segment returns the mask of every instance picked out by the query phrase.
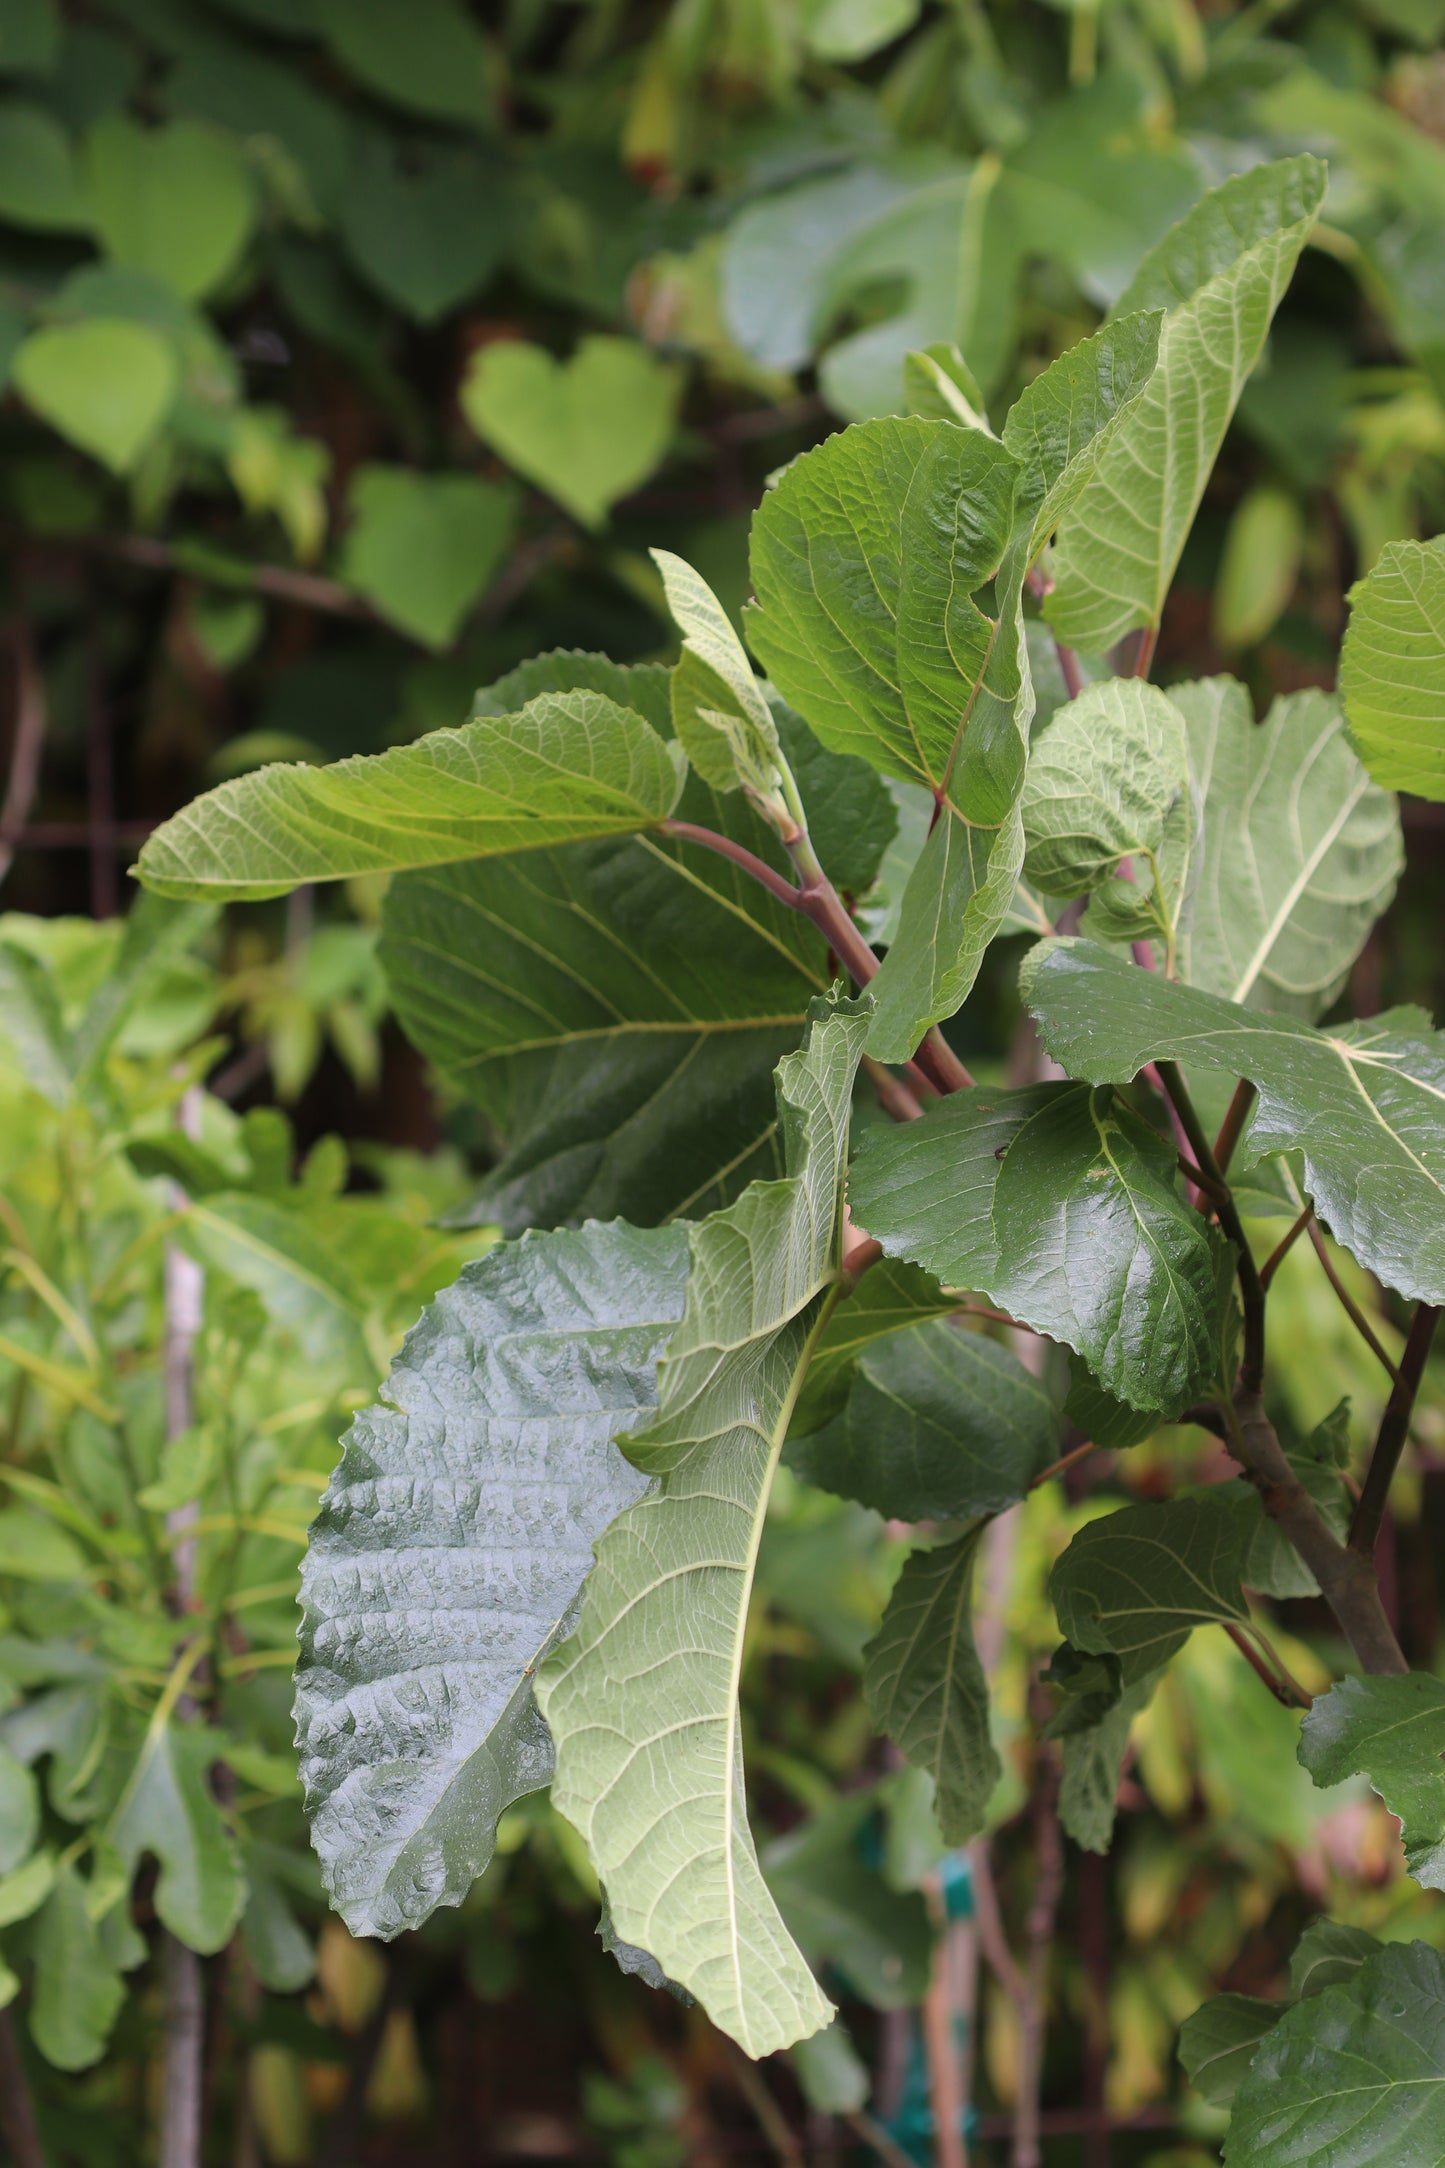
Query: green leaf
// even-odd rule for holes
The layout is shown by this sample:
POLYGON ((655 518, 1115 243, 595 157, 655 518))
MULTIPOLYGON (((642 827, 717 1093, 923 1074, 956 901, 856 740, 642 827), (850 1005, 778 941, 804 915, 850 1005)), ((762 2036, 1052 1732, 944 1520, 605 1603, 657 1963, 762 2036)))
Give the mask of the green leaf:
POLYGON ((1158 310, 1115 318, 1092 337, 1068 349, 1028 384, 1008 414, 1001 439, 1024 470, 1018 489, 1016 514, 1026 562, 1031 564, 1094 473, 1120 430, 1129 430, 1131 413, 1154 375, 1164 317, 1158 310))
POLYGON ((972 1637, 972 1591, 976 1554, 984 1522, 955 1542, 913 1552, 903 1568, 877 1634, 864 1651, 864 1692, 876 1727, 892 1738, 911 1764, 927 1770, 934 1780, 936 1809, 942 1834, 949 1844, 964 1845, 982 1828, 988 1802, 1003 1772, 989 1734, 987 1685, 972 1637))
POLYGON ((1060 1096, 1058 1086, 1042 1085, 1015 1090, 974 1089, 957 1092, 918 1122, 895 1128, 871 1127, 863 1132, 850 1174, 849 1202, 855 1221, 872 1235, 874 1220, 886 1254, 924 1265, 947 1285, 986 1292, 999 1264, 991 1217, 1000 1161, 1023 1126, 1060 1096))
POLYGON ((830 749, 860 756, 888 775, 918 781, 948 797, 965 816, 998 822, 1012 805, 1024 764, 1018 743, 974 747, 967 719, 991 652, 995 627, 970 598, 997 568, 1007 541, 1018 467, 997 441, 946 422, 909 418, 873 421, 848 429, 792 463, 753 517, 750 566, 757 603, 748 614, 748 639, 783 695, 830 749))
POLYGON ((1024 856, 1024 832, 1019 807, 1013 806, 997 827, 971 822, 946 803, 931 829, 903 893, 897 930, 888 954, 870 986, 877 1004, 869 1051, 885 1062, 907 1061, 930 1025, 956 1012, 971 991, 987 947, 1004 922, 1015 899, 1024 856))
POLYGON ((923 1265, 947 1286, 981 1291, 1022 1321, 1076 1350, 1106 1390, 1136 1406, 1175 1414, 1212 1380, 1217 1366, 1221 1248, 1175 1187, 1175 1148, 1111 1095, 1054 1085, 1009 1092, 984 1088, 956 1093, 918 1123, 865 1134, 853 1169, 849 1196, 855 1219, 892 1254, 923 1265))
MULTIPOLYGON (((644 1223, 725 1205, 755 1176, 781 1170, 772 1069, 799 1037, 808 999, 825 986, 822 944, 809 924, 723 858, 690 845, 654 839, 580 846, 394 882, 385 901, 382 956, 401 1017, 411 1036, 494 1121, 508 1149, 466 1212, 469 1223, 498 1221, 506 1231, 621 1213, 644 1223)), ((668 671, 656 666, 621 667, 602 657, 560 651, 522 666, 476 699, 475 715, 505 712, 544 692, 589 688, 636 710, 664 734, 670 727, 668 671)), ((678 813, 783 861, 744 802, 689 777, 678 813)), ((822 820, 849 832, 827 799, 822 820)))
POLYGON ((863 1854, 880 1801, 876 1791, 839 1799, 766 1848, 762 1864, 767 1883, 789 1928, 816 1967, 833 1967, 853 1994, 878 2009, 900 2009, 917 2003, 927 1987, 933 1934, 921 1894, 895 1889, 863 1854))
POLYGON ((802 15, 804 34, 808 49, 821 60, 844 63, 861 60, 896 40, 912 27, 921 11, 921 0, 804 0, 802 15))
POLYGON ((1328 1987, 1352 1982, 1361 1965, 1383 1947, 1377 1939, 1363 1930, 1325 1919, 1313 1923, 1303 1934, 1290 1959, 1289 1982, 1292 1999, 1301 2000, 1324 1991, 1328 1987))
POLYGON ((48 111, 28 102, 7 99, 0 107, 0 216, 10 223, 43 231, 72 231, 90 226, 89 211, 76 169, 70 140, 48 111))
POLYGON ((1114 678, 1090 686, 1060 711, 1033 747, 1021 802, 1026 841, 1025 878, 1048 895, 1094 895, 1089 928, 1102 910, 1112 938, 1134 939, 1158 932, 1172 955, 1197 868, 1199 817, 1184 717, 1171 699, 1147 682, 1114 678), (1116 874, 1121 858, 1134 860, 1127 880, 1116 874))
POLYGON ((1426 543, 1393 541, 1383 550, 1373 570, 1350 590, 1351 614, 1340 657, 1340 691, 1354 742, 1376 783, 1438 800, 1445 799, 1445 536, 1426 543))
POLYGON ((278 1860, 284 1865, 287 1857, 268 1844, 252 1841, 246 1846, 245 1864, 248 1893, 240 1930, 246 1956, 263 1986, 278 1994, 295 1994, 310 1983, 316 1971, 315 1950, 290 1905, 280 1874, 272 1870, 278 1860))
POLYGON ((789 2055, 801 2092, 810 2108, 825 2115, 854 2115, 867 2101, 871 2088, 868 2070, 842 2020, 836 2018, 825 2030, 795 2044, 789 2055))
POLYGON ((1213 600, 1211 630, 1218 645, 1228 652, 1255 646, 1270 633, 1289 604, 1298 579, 1305 538, 1305 522, 1297 495, 1276 485, 1260 483, 1246 492, 1229 519, 1213 600))
POLYGON ((1250 2067, 1260 2044, 1280 2020, 1282 2004, 1237 1993, 1215 1995, 1183 2023, 1179 2041, 1179 2058, 1191 2085, 1213 2106, 1229 2108, 1250 2067))
POLYGON ((610 508, 645 482, 663 460, 671 440, 682 387, 680 371, 633 340, 592 333, 582 338, 571 358, 563 363, 542 347, 515 340, 495 341, 476 352, 459 392, 460 407, 471 426, 511 467, 542 488, 587 527, 601 526, 610 508))
POLYGON ((773 691, 768 700, 784 755, 791 768, 807 815, 809 832, 815 852, 836 887, 848 895, 862 897, 874 881, 898 827, 898 811, 891 789, 875 768, 861 759, 831 751, 822 744, 803 719, 773 691))
POLYGON ((1299 1758, 1319 1786, 1328 1786, 1362 1771, 1402 1826, 1407 1870, 1426 1887, 1445 1890, 1445 1686, 1427 1674, 1413 1672, 1401 1677, 1345 1679, 1313 1702, 1302 1723, 1299 1758))
POLYGON ((1411 1299, 1445 1302, 1445 1041, 1416 1010, 1396 1011, 1325 1034, 1291 1018, 1244 1010, 1212 994, 1168 982, 1091 943, 1051 939, 1030 952, 1020 972, 1020 986, 1049 1052, 1068 1071, 1098 1083, 1132 1078, 1150 1060, 1165 1058, 1251 1080, 1260 1092, 1248 1141, 1252 1156, 1301 1149, 1307 1189, 1331 1232, 1364 1266, 1411 1299))
MULTIPOLYGON (((584 844, 404 878, 392 884, 384 909, 381 956, 400 1018, 411 1037, 495 1122, 508 1148, 469 1209, 469 1219, 499 1221, 505 1230, 625 1212, 635 1221, 652 1221, 724 1205, 755 1176, 781 1170, 772 1069, 799 1038, 808 1000, 825 985, 823 944, 809 924, 715 852, 658 837, 584 844)), ((721 798, 692 776, 677 809, 682 816, 769 852, 758 823, 740 796, 721 798)))
POLYGON ((1148 1438, 1159 1425, 1157 1410, 1137 1411, 1102 1388, 1092 1376, 1087 1365, 1076 1356, 1070 1356, 1070 1386, 1063 1405, 1063 1416, 1100 1448, 1111 1451, 1126 1450, 1148 1438))
POLYGON ((316 1363, 362 1363, 364 1373, 370 1366, 359 1341, 362 1318, 361 1297, 344 1262, 298 1212, 262 1196, 223 1192, 192 1202, 184 1223, 183 1238, 199 1262, 258 1294, 275 1329, 293 1335, 306 1360, 316 1363))
POLYGON ((178 905, 144 893, 137 897, 126 915, 118 945, 105 976, 77 1024, 72 1045, 72 1059, 77 1080, 82 1087, 94 1076, 143 1003, 163 985, 167 975, 215 923, 215 907, 203 904, 178 905))
POLYGON ((0 1743, 0 1876, 8 1875, 30 1856, 39 1830, 39 1793, 33 1773, 7 1748, 0 1743))
POLYGON ((130 472, 151 443, 172 406, 178 384, 178 366, 169 340, 145 325, 117 319, 97 318, 79 323, 49 325, 31 333, 16 352, 11 370, 14 385, 30 407, 69 441, 121 474, 130 472))
POLYGON ((1239 1584, 1237 1520, 1225 1500, 1206 1494, 1116 1510, 1078 1530, 1054 1568, 1049 1588, 1062 1633, 1080 1651, 1117 1655, 1126 1689, 1157 1673, 1183 1646, 1194 1626, 1223 1621, 1248 1625, 1248 1614, 1239 1584))
POLYGON ((184 1726, 163 1717, 147 1727, 138 1755, 104 1833, 130 1876, 142 1854, 153 1854, 160 1864, 154 1900, 160 1921, 187 1946, 206 1955, 227 1944, 244 1908, 247 1888, 237 1845, 209 1783, 209 1769, 222 1753, 221 1741, 205 1726, 184 1726))
POLYGON ((818 1342, 794 1413, 785 1457, 791 1466, 798 1445, 837 1416, 845 1406, 861 1354, 878 1340, 948 1314, 956 1307, 955 1299, 944 1295, 932 1277, 914 1266, 885 1258, 868 1270, 848 1300, 833 1312, 818 1342))
POLYGON ((658 1418, 628 1441, 629 1458, 660 1481, 601 1538, 575 1636, 539 1675, 539 1701, 558 1748, 553 1802, 586 1838, 621 1936, 649 1951, 751 2055, 761 2055, 820 2029, 831 2013, 766 1892, 741 1803, 738 1674, 759 1539, 774 1471, 813 1344, 835 1300, 842 1219, 842 1179, 851 1088, 867 1026, 867 1003, 833 1003, 815 1013, 804 1047, 778 1065, 778 1088, 788 1176, 752 1186, 735 1205, 694 1228, 687 1308, 659 1371, 658 1418), (685 1645, 689 1654, 667 1664, 658 1657, 685 1645))
MULTIPOLYGON (((431 326, 484 285, 502 261, 511 233, 504 174, 498 163, 465 145, 368 129, 361 132, 347 176, 338 220, 351 262, 373 288, 416 321, 431 326)), ((307 279, 307 291, 315 289, 314 275, 307 279)))
POLYGON ((778 791, 780 748, 775 720, 738 636, 712 590, 684 559, 655 548, 650 553, 662 578, 669 609, 683 637, 682 657, 672 676, 672 716, 676 734, 696 772, 716 789, 725 792, 744 786, 763 797, 778 791))
POLYGON ((54 1885, 57 1865, 54 1855, 47 1849, 32 1854, 19 1866, 0 1877, 0 1929, 32 1916, 46 1899, 54 1885))
MULTIPOLYGON (((1241 1519, 1239 1568, 1244 1587, 1281 1599, 1318 1595, 1318 1582, 1285 1536, 1266 1514, 1259 1493, 1242 1481, 1222 1486, 1222 1495, 1231 1500, 1241 1519)), ((1353 1500, 1339 1473, 1349 1456, 1347 1400, 1334 1410, 1301 1445, 1286 1446, 1286 1455, 1321 1515, 1341 1542, 1345 1539, 1353 1500), (1342 1442, 1346 1461, 1334 1462, 1330 1449, 1337 1438, 1342 1442)))
POLYGON ((845 1407, 826 1427, 791 1443, 786 1457, 795 1474, 821 1488, 858 1501, 889 1517, 908 1521, 959 1520, 1001 1511, 1024 1496, 1032 1479, 1057 1451, 1058 1427, 1054 1404, 1047 1392, 1007 1350, 975 1333, 937 1319, 881 1339, 861 1357, 845 1407))
POLYGON ((956 343, 940 341, 906 355, 903 372, 905 412, 925 419, 948 420, 995 435, 988 422, 983 392, 956 343))
POLYGON ((511 544, 517 517, 514 490, 461 474, 429 475, 398 467, 367 465, 358 470, 350 489, 351 524, 342 561, 343 576, 387 621, 427 646, 442 650, 453 642, 469 611, 485 591, 511 544))
POLYGON ((1236 2097, 1224 2156, 1230 2168, 1416 2168, 1435 2168, 1445 2148, 1445 1963, 1437 1952, 1419 1943, 1389 1946, 1360 1967, 1352 1983, 1331 1988, 1289 2009, 1259 2048, 1236 2097))
POLYGON ((984 950, 1009 909, 1020 868, 1022 838, 1015 807, 1024 767, 1029 688, 1016 591, 1003 595, 997 624, 969 598, 999 566, 1011 527, 1017 464, 994 438, 946 422, 907 418, 868 422, 835 436, 791 465, 754 516, 750 565, 758 604, 748 612, 748 638, 783 694, 831 750, 862 756, 887 775, 922 782, 934 793, 941 814, 909 880, 896 939, 872 989, 878 1006, 869 1048, 882 1060, 906 1060, 929 1024, 956 1008, 971 988, 984 950))
POLYGON ((1047 102, 1018 132, 1024 139, 1009 151, 999 191, 1019 249, 1056 265, 1098 306, 1114 302, 1147 249, 1194 203, 1200 192, 1199 166, 1183 144, 1161 125, 1159 111, 1137 69, 1116 64, 1102 68, 1094 80, 1047 102))
POLYGON ((72 1079, 72 1049, 53 979, 40 959, 10 940, 0 939, 0 1031, 27 1083, 53 1106, 61 1107, 69 1096, 72 1079))
POLYGON ((1389 795, 1371 783, 1346 738, 1338 704, 1330 695, 1314 690, 1278 697, 1257 727, 1247 689, 1226 677, 1170 687, 1170 697, 1187 722, 1191 768, 1204 800, 1204 841, 1192 913, 1180 949, 1181 975, 1191 983, 1239 1002, 1314 1019, 1334 1001, 1376 918, 1388 907, 1404 863, 1398 810, 1389 795))
POLYGON ((534 1707, 531 1675, 571 1622, 596 1536, 646 1485, 610 1441, 655 1406, 655 1363, 682 1309, 689 1251, 683 1228, 641 1232, 619 1223, 521 1239, 469 1265, 410 1334, 377 1406, 356 1419, 314 1528, 302 1578, 303 1624, 296 1701, 301 1773, 327 1888, 353 1932, 394 1936, 444 1905, 458 1905, 492 1856, 497 1817, 514 1799, 547 1784, 553 1766, 548 1734, 534 1707))
MULTIPOLYGON (((861 317, 863 326, 830 343, 819 366, 820 389, 831 408, 853 420, 892 414, 899 408, 900 374, 909 353, 939 343, 959 346, 979 383, 990 387, 1008 370, 1020 263, 995 159, 985 158, 963 167, 925 152, 889 165, 890 190, 877 173, 867 175, 874 187, 850 197, 839 181, 833 216, 844 212, 842 231, 815 274, 791 275, 799 289, 796 305, 813 334, 861 317), (881 317, 877 308, 880 287, 887 298, 881 317)), ((807 260, 816 252, 814 221, 828 222, 826 183, 790 192, 798 208, 789 216, 786 197, 775 214, 785 234, 791 227, 798 236, 796 254, 807 260)), ((766 204, 755 207, 765 227, 766 204)))
POLYGON ((29 2015, 30 2032, 40 2053, 54 2066, 71 2073, 89 2068, 101 2058, 126 1994, 119 1973, 106 1954, 100 1929, 89 1915, 86 1886, 70 1862, 58 1864, 53 1887, 35 1922, 32 1945, 35 1967, 35 1987, 29 2015))
POLYGON ((322 768, 274 765, 226 782, 162 825, 144 844, 136 871, 147 885, 166 895, 254 898, 281 894, 304 882, 440 863, 645 828, 670 814, 682 785, 682 759, 636 714, 594 693, 540 695, 515 716, 482 719, 373 756, 356 757, 322 768))
POLYGON ((458 0, 317 0, 317 21, 334 54, 361 85, 389 103, 443 121, 483 123, 490 119, 495 101, 493 61, 487 40, 458 0))
POLYGON ((9 0, 4 23, 0 27, 0 72, 49 76, 54 70, 60 55, 62 30, 58 0, 9 0))
POLYGON ((89 1572, 88 1562, 71 1537, 56 1522, 22 1505, 0 1507, 0 1575, 41 1582, 65 1582, 84 1579, 89 1572))
POLYGON ((222 283, 237 266, 255 219, 256 201, 249 170, 236 145, 223 134, 189 119, 149 128, 115 113, 97 123, 86 144, 88 182, 95 225, 104 250, 113 261, 153 273, 187 300, 201 298, 222 283))
POLYGON ((1151 1671, 1100 1711, 1092 1722, 1062 1736, 1062 1772, 1059 1802, 1060 1817, 1065 1830, 1081 1848, 1102 1855, 1111 1847, 1121 1767, 1134 1719, 1151 1699, 1159 1675, 1151 1671))
POLYGON ((1118 305, 1119 313, 1166 309, 1154 375, 1061 526, 1045 614, 1061 640, 1090 653, 1101 651, 1135 626, 1156 625, 1189 529, 1237 400, 1262 348, 1274 312, 1318 212, 1325 186, 1325 167, 1316 157, 1300 157, 1254 168, 1212 191, 1150 251, 1118 305))

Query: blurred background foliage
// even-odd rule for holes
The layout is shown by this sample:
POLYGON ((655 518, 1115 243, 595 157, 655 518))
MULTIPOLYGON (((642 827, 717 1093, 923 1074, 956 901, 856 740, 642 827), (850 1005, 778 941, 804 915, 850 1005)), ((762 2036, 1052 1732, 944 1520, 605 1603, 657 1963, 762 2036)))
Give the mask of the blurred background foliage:
MULTIPOLYGON (((51 2162, 125 2168, 152 2158, 162 2002, 158 1926, 208 1954, 210 2160, 229 2164, 588 2159, 636 2168, 736 2159, 932 2159, 923 2040, 941 2013, 973 2068, 972 2157, 998 2163, 1021 2052, 1017 2008, 976 1959, 991 1890, 1023 1948, 1042 1872, 1019 1722, 1055 1638, 1045 1574, 1101 1481, 1147 1496, 1209 1466, 1213 1442, 1177 1428, 1019 1509, 984 1576, 1007 1768, 985 1849, 941 1863, 926 1798, 871 1737, 856 1674, 903 1550, 876 1517, 782 1479, 764 1550, 745 1687, 748 1753, 779 1903, 844 2006, 860 2058, 747 2068, 701 2018, 620 1973, 595 1936, 597 1888, 579 1842, 538 1797, 511 1812, 496 1866, 461 1908, 387 1950, 353 1942, 322 1906, 295 1789, 288 1714, 296 1563, 340 1434, 427 1298, 493 1237, 459 1223, 499 1140, 458 1085, 429 1075, 388 1014, 375 958, 376 885, 195 917, 182 944, 117 924, 134 843, 199 788, 269 759, 332 760, 464 719, 474 689, 550 645, 667 656, 671 635, 648 544, 685 554, 735 610, 745 597, 747 520, 772 470, 846 420, 898 410, 906 352, 955 341, 999 412, 1036 368, 1091 329, 1161 231, 1226 174, 1304 147, 1329 156, 1330 197, 1207 496, 1163 627, 1161 679, 1232 667, 1258 694, 1332 680, 1347 587, 1389 541, 1445 525, 1445 0, 672 0, 511 0, 0 0, 0 540, 6 1059, 0 1090, 0 1991, 51 2162), (186 1542, 212 1640, 206 1768, 186 1749, 168 1557, 186 1542), (165 1284, 179 1254, 205 1272, 189 1423, 166 1438, 165 1284), (56 1029, 22 1046, 27 1001, 56 1029)), ((1401 1877, 1393 1824, 1365 1790, 1318 1793, 1293 1763, 1291 1720, 1212 1631, 1198 1635, 1137 1728, 1111 1860, 1069 1852, 1051 1962, 1043 2144, 1049 2168, 1204 2168, 1219 2124, 1174 2066, 1176 2026, 1214 1987, 1274 1992, 1298 1929, 1319 1908, 1387 1937, 1445 1934, 1433 1901, 1401 1877)), ((1279 1271, 1270 1318, 1287 1422, 1304 1435, 1344 1398, 1363 1431, 1387 1384, 1303 1243, 1279 1271)), ((1410 800, 1402 901, 1355 967, 1353 1007, 1445 996, 1439 810, 1410 800)), ((1418 1668, 1437 1666, 1445 1417, 1437 1389, 1387 1545, 1386 1594, 1418 1668)), ((981 1075, 1020 1058, 1011 974, 991 969, 959 1028, 981 1075)), ((1286 1603, 1282 1647, 1305 1682, 1324 1683, 1319 1608, 1286 1603)), ((1334 1258, 1390 1352, 1401 1338, 1377 1288, 1334 1258)))

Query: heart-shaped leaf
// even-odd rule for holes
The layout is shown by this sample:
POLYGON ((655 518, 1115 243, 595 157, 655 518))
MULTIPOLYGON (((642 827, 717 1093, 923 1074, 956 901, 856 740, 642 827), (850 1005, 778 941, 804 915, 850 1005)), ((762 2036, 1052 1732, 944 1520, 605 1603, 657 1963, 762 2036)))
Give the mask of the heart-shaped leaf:
POLYGON ((461 407, 472 427, 510 466, 546 491, 587 526, 599 526, 612 506, 640 486, 656 469, 668 449, 681 390, 681 373, 634 341, 597 334, 583 339, 568 362, 560 361, 544 349, 521 341, 501 341, 485 347, 474 358, 460 392, 461 407))
POLYGON ((24 400, 62 435, 118 473, 129 473, 149 445, 170 410, 178 385, 178 368, 170 342, 149 326, 123 320, 99 318, 84 322, 48 326, 31 334, 18 349, 12 365, 13 382, 24 400))

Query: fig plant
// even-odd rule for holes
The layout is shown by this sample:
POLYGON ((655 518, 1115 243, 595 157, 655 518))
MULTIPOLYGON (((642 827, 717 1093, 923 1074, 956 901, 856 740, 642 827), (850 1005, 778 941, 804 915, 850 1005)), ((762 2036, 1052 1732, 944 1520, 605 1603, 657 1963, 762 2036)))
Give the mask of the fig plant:
MULTIPOLYGON (((696 571, 657 554, 682 651, 674 668, 554 651, 485 689, 464 725, 329 767, 269 767, 220 785, 150 837, 137 871, 161 897, 224 902, 363 873, 389 875, 380 954, 394 1005, 417 1044, 488 1106, 507 1145, 473 1209, 507 1235, 434 1300, 346 1441, 309 1542, 295 1716, 313 1835, 333 1901, 354 1932, 391 1936, 458 1902, 489 1864, 502 1811, 541 1786, 588 1846, 620 1957, 691 1996, 753 2057, 820 2034, 833 2012, 764 1875, 749 1827, 737 1696, 759 1541, 777 1468, 917 1526, 916 1544, 864 1663, 874 1723, 931 1779, 943 1838, 960 1845, 981 1827, 1001 1770, 970 1621, 975 1560, 986 1524, 1090 1446, 1124 1449, 1171 1422, 1217 1433, 1238 1477, 1091 1519, 1062 1554, 1051 1587, 1062 1641, 1048 1672, 1065 1828, 1085 1848, 1107 1849, 1128 1727, 1195 1626, 1219 1623, 1278 1699, 1303 1710, 1300 1757, 1321 1783, 1362 1771, 1404 1821, 1410 1871, 1439 1887, 1445 1696, 1407 1666, 1383 1606, 1372 1555, 1445 1289, 1445 1042, 1417 1009, 1323 1026, 1403 864, 1395 788, 1445 794, 1441 545, 1397 545, 1355 594, 1341 692, 1283 696, 1263 720, 1227 677, 1156 688, 1147 678, 1164 601, 1225 431, 1322 204, 1325 168, 1301 155, 1226 180, 1163 237, 1099 331, 1042 371, 995 430, 960 355, 943 346, 910 358, 906 413, 849 426, 778 474, 753 520, 747 645, 696 571), (1268 1288, 1281 1253, 1320 1226, 1415 1311, 1378 1439, 1355 1480, 1340 1423, 1282 1436, 1269 1416, 1268 1288), (1024 935, 1019 985, 1042 1051, 1032 1081, 977 1085, 947 1034, 994 942, 1024 935), (1276 1649, 1254 1597, 1314 1591, 1331 1608, 1352 1673, 1312 1702, 1276 1649), (1067 1376, 1038 1373, 977 1327, 980 1309, 1067 1351, 1067 1376)), ((1305 1936, 1289 2007, 1221 1996, 1186 2028, 1185 2062, 1210 2098, 1234 2101, 1229 2162, 1421 2165, 1445 2148, 1441 1957, 1323 1926, 1305 1936)))

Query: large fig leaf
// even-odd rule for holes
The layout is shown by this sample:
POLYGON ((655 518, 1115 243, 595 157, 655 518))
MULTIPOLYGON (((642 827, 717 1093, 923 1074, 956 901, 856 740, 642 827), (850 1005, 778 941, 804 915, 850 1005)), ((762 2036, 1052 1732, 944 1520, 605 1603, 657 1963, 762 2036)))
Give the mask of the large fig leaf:
POLYGON ((783 1180, 754 1184, 736 1204, 692 1229, 687 1309, 659 1370, 657 1418, 627 1440, 630 1458, 659 1482, 600 1538, 575 1634, 540 1671, 539 1703, 558 1747, 553 1802, 586 1839, 620 1937, 648 1951, 751 2055, 762 2055, 822 2028, 831 2010, 786 1929, 761 1875, 744 1808, 738 1687, 747 1614, 769 1490, 808 1359, 838 1294, 843 1172, 851 1089, 867 1026, 868 1004, 835 1001, 816 1014, 803 1047, 778 1065, 778 1094, 789 1173, 783 1180))
POLYGON ((680 1225, 647 1232, 593 1223, 578 1231, 526 1236, 470 1264, 410 1333, 377 1407, 357 1417, 314 1526, 302 1582, 303 1622, 296 1705, 300 1768, 317 1848, 332 1898, 353 1931, 390 1937, 463 1898, 492 1855, 497 1817, 511 1801, 549 1781, 551 1744, 533 1703, 532 1674, 570 1622, 597 1535, 646 1485, 611 1441, 654 1408, 656 1361, 683 1308, 688 1238, 680 1225))

